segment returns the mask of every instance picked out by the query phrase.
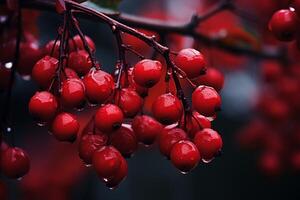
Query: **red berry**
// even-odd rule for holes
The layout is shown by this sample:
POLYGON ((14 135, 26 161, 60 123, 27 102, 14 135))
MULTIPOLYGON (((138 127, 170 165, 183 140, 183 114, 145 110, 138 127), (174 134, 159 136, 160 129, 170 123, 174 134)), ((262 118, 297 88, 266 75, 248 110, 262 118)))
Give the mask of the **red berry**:
POLYGON ((93 70, 85 76, 83 80, 85 87, 86 91, 86 95, 90 102, 95 103, 103 103, 112 95, 114 88, 114 83, 113 79, 111 75, 103 71, 99 70, 93 70))
POLYGON ((297 15, 295 12, 289 9, 283 9, 274 13, 270 21, 269 22, 269 28, 271 32, 275 35, 278 40, 285 41, 290 41, 294 40, 297 32, 297 28, 299 23, 297 15))
POLYGON ((68 68, 65 68, 64 70, 66 77, 64 78, 69 78, 69 79, 73 78, 78 79, 79 77, 77 73, 72 69, 68 68))
MULTIPOLYGON (((70 41, 71 50, 72 49, 74 49, 75 51, 74 44, 73 42, 75 42, 75 46, 76 45, 78 49, 82 50, 86 50, 81 39, 79 35, 77 35, 73 37, 73 41, 70 41)), ((93 41, 90 37, 86 36, 84 36, 87 43, 91 50, 92 51, 94 52, 96 50, 95 45, 93 41)))
POLYGON ((205 72, 206 62, 203 55, 198 51, 194 49, 190 48, 186 48, 188 49, 182 49, 178 54, 176 57, 175 62, 176 65, 185 72, 188 78, 195 78, 199 76, 205 72))
POLYGON ((200 154, 195 144, 190 141, 184 140, 182 140, 178 142, 172 147, 170 157, 173 164, 173 165, 181 171, 184 172, 188 172, 192 170, 192 169, 196 167, 200 160, 200 154))
POLYGON ((80 79, 79 79, 74 78, 63 81, 61 88, 61 99, 64 105, 70 107, 75 107, 79 106, 84 102, 85 98, 85 88, 83 83, 80 79))
POLYGON ((221 98, 214 88, 201 85, 203 86, 198 86, 192 95, 192 104, 196 111, 205 116, 210 117, 214 115, 220 108, 221 104, 221 98))
POLYGON ((95 116, 95 126, 101 131, 106 132, 104 133, 111 132, 120 128, 123 121, 123 114, 121 109, 117 106, 113 104, 107 104, 99 108, 95 116))
POLYGON ((57 101, 55 96, 49 92, 45 91, 41 91, 43 92, 36 92, 34 96, 30 99, 29 106, 29 111, 33 117, 37 120, 41 122, 45 122, 51 120, 55 115, 57 111, 58 105, 57 101))
POLYGON ((53 40, 49 41, 45 46, 44 49, 44 53, 47 55, 54 56, 52 57, 58 58, 59 56, 59 51, 60 41, 57 41, 55 44, 55 40, 53 40), (51 55, 52 50, 53 48, 53 55, 51 55), (53 47, 54 43, 55 45, 54 50, 53 47))
POLYGON ((174 144, 175 144, 181 140, 184 140, 188 138, 186 132, 183 130, 179 128, 171 128, 173 129, 164 128, 161 132, 158 139, 159 141, 159 148, 161 153, 167 157, 171 156, 170 155, 171 150, 174 144))
POLYGON ((23 150, 17 147, 10 147, 2 153, 1 162, 1 170, 4 175, 10 178, 20 178, 24 176, 24 175, 28 173, 30 166, 30 162, 27 153, 23 150))
POLYGON ((91 164, 92 162, 92 157, 94 152, 99 149, 105 145, 106 145, 108 139, 107 135, 101 134, 102 135, 88 134, 82 137, 79 144, 79 155, 82 160, 87 164, 91 164))
POLYGON ((133 73, 133 78, 135 82, 136 83, 143 87, 149 88, 154 86, 160 80, 162 73, 162 65, 159 61, 153 60, 145 59, 141 61, 140 61, 134 66, 133 73))
POLYGON ((116 175, 118 172, 120 168, 122 161, 122 157, 120 153, 118 150, 111 146, 105 146, 94 152, 92 160, 93 165, 98 175, 102 178, 110 178, 116 175))
POLYGON ((118 171, 117 170, 116 174, 111 177, 106 179, 105 182, 106 186, 110 188, 114 188, 119 185, 122 181, 123 180, 124 180, 127 175, 128 171, 128 166, 126 161, 122 156, 121 158, 121 164, 118 171))
POLYGON ((144 87, 143 87, 139 85, 134 81, 133 74, 133 68, 129 68, 128 71, 128 77, 129 87, 133 89, 143 97, 147 96, 148 92, 148 88, 144 87))
POLYGON ((69 63, 68 67, 69 67, 77 72, 78 74, 83 75, 87 74, 90 70, 92 66, 92 62, 90 58, 88 53, 87 52, 83 50, 78 50, 80 51, 77 51, 70 53, 69 58, 69 63))
POLYGON ((52 124, 52 131, 55 138, 61 141, 65 141, 74 142, 76 139, 79 128, 79 124, 75 116, 69 113, 60 113, 60 114, 56 116, 52 124))
POLYGON ((198 77, 195 81, 198 85, 204 85, 212 87, 217 91, 219 91, 223 88, 224 84, 224 75, 218 70, 214 68, 208 68, 205 74, 198 77))
POLYGON ((202 115, 195 111, 192 114, 187 116, 186 126, 186 130, 190 138, 194 138, 195 134, 200 130, 204 129, 205 128, 211 128, 211 121, 206 117, 202 115))
POLYGON ((143 143, 147 145, 150 145, 154 143, 157 137, 160 133, 162 131, 163 127, 160 123, 153 118, 149 116, 145 115, 141 115, 143 116, 137 116, 133 119, 132 126, 133 129, 137 137, 138 141, 143 143))
POLYGON ((55 58, 49 56, 45 56, 45 57, 39 60, 34 66, 32 72, 32 78, 36 81, 38 85, 45 89, 47 89, 50 85, 53 79, 58 66, 58 60, 55 58))
POLYGON ((282 67, 276 62, 265 62, 262 66, 262 76, 266 82, 271 82, 275 81, 279 79, 283 73, 282 67))
POLYGON ((165 94, 161 95, 153 102, 152 108, 152 112, 154 117, 159 121, 164 124, 171 124, 177 122, 181 117, 183 113, 183 107, 179 99, 175 96, 170 93, 165 94))
POLYGON ((218 153, 221 149, 223 145, 222 139, 220 135, 215 131, 214 130, 209 128, 206 128, 202 130, 197 132, 193 140, 199 151, 203 159, 208 161, 209 160, 213 159, 218 153))
POLYGON ((123 112, 126 117, 133 117, 140 111, 141 111, 143 105, 143 101, 141 97, 132 89, 128 88, 124 88, 116 95, 115 99, 115 103, 121 108, 123 112))
POLYGON ((122 125, 119 129, 115 131, 110 134, 110 144, 120 151, 121 154, 126 157, 129 157, 136 151, 138 143, 137 144, 137 139, 131 127, 129 126, 122 125))

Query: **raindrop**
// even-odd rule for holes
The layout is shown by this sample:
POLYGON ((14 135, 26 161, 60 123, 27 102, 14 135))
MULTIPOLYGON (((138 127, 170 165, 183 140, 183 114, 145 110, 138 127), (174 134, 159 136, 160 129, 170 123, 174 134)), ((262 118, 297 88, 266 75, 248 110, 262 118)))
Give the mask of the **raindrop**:
POLYGON ((206 163, 210 163, 214 158, 210 159, 202 159, 202 162, 206 163))

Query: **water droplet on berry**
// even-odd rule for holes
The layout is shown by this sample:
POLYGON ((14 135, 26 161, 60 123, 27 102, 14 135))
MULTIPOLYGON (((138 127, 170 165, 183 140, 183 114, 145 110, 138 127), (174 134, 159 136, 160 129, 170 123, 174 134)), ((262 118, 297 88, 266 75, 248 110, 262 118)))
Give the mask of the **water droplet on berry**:
POLYGON ((85 164, 86 167, 91 167, 93 165, 89 164, 85 164))
POLYGON ((179 172, 184 175, 188 174, 188 172, 182 171, 179 172))
POLYGON ((113 187, 107 187, 111 190, 114 190, 116 187, 117 186, 113 187))
POLYGON ((12 128, 11 127, 7 127, 6 130, 7 134, 8 133, 12 132, 12 128))
POLYGON ((94 107, 98 105, 99 104, 88 102, 88 106, 90 107, 94 107))
POLYGON ((177 77, 181 79, 185 78, 179 73, 177 73, 177 77))
POLYGON ((210 159, 202 159, 202 162, 206 163, 210 163, 214 158, 210 159))
POLYGON ((46 125, 46 122, 36 122, 38 126, 42 127, 46 125))
POLYGON ((20 177, 16 180, 19 181, 20 181, 24 178, 22 177, 20 177))
POLYGON ((23 75, 21 76, 23 80, 28 81, 32 80, 31 79, 31 76, 29 75, 23 75))

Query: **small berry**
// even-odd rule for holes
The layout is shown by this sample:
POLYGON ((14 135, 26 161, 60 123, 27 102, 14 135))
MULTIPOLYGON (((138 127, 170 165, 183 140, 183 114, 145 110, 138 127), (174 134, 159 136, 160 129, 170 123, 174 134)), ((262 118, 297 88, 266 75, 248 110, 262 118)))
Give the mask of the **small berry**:
POLYGON ((99 130, 104 132, 107 133, 114 131, 120 128, 123 121, 123 114, 121 109, 117 106, 113 104, 107 104, 99 108, 95 116, 95 125, 99 130))
POLYGON ((105 182, 106 186, 110 188, 114 188, 118 186, 126 177, 128 173, 128 166, 126 161, 122 156, 121 159, 121 163, 119 169, 116 173, 116 174, 111 177, 106 179, 105 182))
POLYGON ((60 114, 56 116, 52 124, 52 131, 55 138, 61 141, 65 141, 74 142, 76 139, 79 128, 79 124, 75 116, 69 113, 60 113, 60 114))
POLYGON ((165 94, 161 95, 154 101, 154 102, 152 106, 152 112, 154 117, 160 122, 164 124, 171 124, 177 122, 181 117, 183 113, 183 107, 179 99, 175 96, 170 93, 165 94))
POLYGON ((205 74, 198 77, 195 81, 198 85, 204 85, 212 87, 217 91, 219 91, 223 88, 224 84, 224 75, 218 70, 214 68, 208 68, 205 74))
POLYGON ((14 178, 15 179, 23 177, 24 175, 28 173, 30 166, 30 162, 27 153, 23 150, 17 147, 9 147, 9 148, 5 150, 2 154, 1 161, 1 170, 4 175, 10 178, 14 178))
POLYGON ((34 118, 40 122, 45 122, 51 120, 55 115, 57 111, 58 105, 57 101, 55 96, 49 92, 45 91, 41 91, 43 92, 36 92, 34 96, 30 99, 29 106, 29 111, 34 118))
POLYGON ((114 88, 114 83, 113 79, 111 75, 103 71, 99 70, 92 70, 84 77, 83 82, 85 86, 86 91, 86 95, 89 101, 93 103, 103 103, 112 95, 114 88))
POLYGON ((205 128, 211 128, 211 121, 206 117, 202 115, 195 111, 194 110, 192 114, 187 116, 186 126, 186 130, 190 138, 194 138, 195 134, 200 130, 201 130, 205 128))
POLYGON ((95 169, 98 175, 102 178, 110 178, 116 175, 118 172, 120 168, 122 161, 122 157, 120 153, 118 150, 111 146, 105 146, 94 152, 92 160, 93 166, 95 169))
POLYGON ((133 74, 133 68, 129 68, 128 71, 128 77, 129 87, 133 89, 140 95, 143 97, 147 96, 148 92, 148 88, 144 87, 143 87, 139 85, 134 81, 133 74))
MULTIPOLYGON (((75 42, 76 47, 81 50, 86 50, 80 36, 78 35, 77 35, 73 37, 73 41, 72 40, 70 42, 71 49, 74 49, 75 51, 74 44, 74 43, 72 42, 75 42)), ((86 41, 92 52, 94 52, 96 50, 95 45, 95 44, 91 38, 87 36, 84 36, 86 41)))
POLYGON ((91 164, 92 162, 92 157, 94 152, 107 144, 108 137, 104 134, 99 135, 91 134, 87 134, 82 137, 79 144, 79 155, 82 160, 87 164, 91 164))
POLYGON ((215 131, 209 128, 206 128, 201 131, 198 131, 195 136, 193 141, 197 147, 203 159, 208 160, 210 160, 214 158, 218 153, 221 149, 223 145, 222 139, 220 135, 215 131))
POLYGON ((195 144, 190 141, 184 140, 182 140, 173 145, 173 146, 171 150, 170 158, 174 166, 183 172, 188 172, 192 170, 192 169, 196 167, 200 160, 200 154, 195 144))
POLYGON ((64 105, 68 107, 75 107, 79 106, 84 102, 85 98, 85 88, 83 83, 80 79, 79 79, 74 78, 63 81, 61 88, 61 99, 64 105))
POLYGON ((123 88, 125 89, 121 89, 115 98, 115 103, 121 108, 123 112, 126 117, 133 117, 140 111, 141 111, 143 105, 143 101, 141 97, 132 89, 128 88, 123 88))
POLYGON ((136 151, 138 143, 137 144, 137 139, 131 127, 129 126, 130 127, 123 125, 119 129, 111 133, 109 137, 110 144, 120 151, 121 154, 126 157, 129 157, 136 151))
POLYGON ((198 51, 194 49, 190 48, 186 48, 188 49, 183 49, 179 52, 177 56, 176 55, 175 63, 177 66, 178 67, 185 72, 188 78, 195 78, 199 76, 205 72, 206 62, 203 55, 198 51))
POLYGON ((283 9, 274 13, 270 21, 269 22, 269 30, 275 35, 278 40, 285 41, 290 41, 294 40, 297 32, 297 27, 299 22, 298 19, 297 14, 293 11, 289 9, 283 9))
POLYGON ((55 40, 52 40, 50 41, 45 45, 44 50, 44 54, 49 55, 55 57, 53 58, 58 58, 59 56, 59 51, 60 41, 58 41, 55 43, 55 40), (53 49, 53 54, 54 55, 51 55, 52 49, 53 49), (55 44, 55 47, 53 48, 54 45, 55 44))
POLYGON ((70 53, 69 58, 69 63, 68 67, 69 67, 77 72, 78 74, 83 75, 87 74, 90 70, 92 66, 92 62, 90 58, 88 53, 87 52, 83 50, 78 50, 80 51, 77 51, 70 53))
POLYGON ((210 117, 214 115, 220 108, 221 104, 221 99, 219 95, 214 88, 206 86, 200 85, 202 86, 198 86, 192 95, 192 104, 196 111, 205 116, 210 117))
POLYGON ((133 78, 136 83, 143 87, 149 88, 154 86, 160 80, 162 73, 162 65, 159 61, 153 60, 145 59, 141 61, 140 61, 134 66, 133 73, 133 78))
POLYGON ((175 144, 181 140, 184 140, 188 138, 186 132, 183 130, 179 128, 175 128, 167 129, 169 128, 164 128, 160 134, 158 138, 160 152, 167 157, 171 156, 170 155, 171 150, 174 144, 175 144))
POLYGON ((134 118, 132 123, 132 127, 137 137, 138 141, 143 143, 146 145, 150 145, 154 143, 158 135, 159 135, 163 128, 162 124, 161 124, 153 118, 149 116, 145 115, 141 115, 143 116, 137 116, 134 118))
POLYGON ((50 85, 54 77, 56 70, 58 66, 58 60, 55 58, 49 56, 45 56, 45 57, 39 60, 34 66, 32 72, 32 78, 36 81, 38 85, 45 89, 47 89, 50 85))

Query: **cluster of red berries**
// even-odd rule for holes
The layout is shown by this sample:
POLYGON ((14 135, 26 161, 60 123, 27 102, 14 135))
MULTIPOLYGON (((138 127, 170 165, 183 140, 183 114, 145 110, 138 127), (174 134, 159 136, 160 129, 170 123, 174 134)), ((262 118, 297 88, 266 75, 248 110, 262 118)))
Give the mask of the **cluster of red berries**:
POLYGON ((275 12, 271 18, 269 22, 269 29, 279 41, 290 41, 297 40, 298 43, 299 41, 299 30, 298 26, 300 23, 299 19, 300 15, 300 1, 298 0, 294 0, 290 1, 290 7, 287 9, 282 9, 275 12))
POLYGON ((300 106, 300 71, 299 65, 292 65, 282 66, 276 62, 265 62, 262 66, 262 75, 264 82, 263 88, 257 104, 257 116, 246 125, 239 136, 239 141, 242 147, 255 150, 259 149, 263 152, 260 157, 258 163, 259 167, 265 174, 273 176, 281 174, 286 169, 290 169, 294 172, 300 172, 300 120, 299 116, 300 106))
POLYGON ((48 54, 35 63, 32 72, 32 77, 43 90, 38 92, 29 101, 29 111, 35 120, 41 125, 49 125, 50 132, 60 141, 74 142, 79 135, 79 155, 86 165, 92 165, 101 179, 110 189, 116 186, 127 176, 127 163, 124 157, 129 157, 137 150, 138 144, 151 145, 157 141, 162 154, 171 160, 175 167, 186 173, 195 168, 201 159, 205 162, 209 162, 220 153, 222 146, 222 137, 211 128, 211 121, 216 117, 216 113, 221 107, 221 98, 217 91, 222 88, 224 79, 220 72, 209 67, 205 76, 206 63, 203 55, 195 49, 184 49, 180 51, 174 60, 176 66, 185 73, 186 78, 193 79, 200 84, 192 93, 192 104, 193 110, 185 107, 181 98, 173 93, 168 92, 157 97, 152 106, 152 116, 143 114, 143 97, 147 96, 147 90, 157 84, 163 75, 162 70, 163 66, 159 60, 143 59, 130 68, 119 68, 124 63, 118 63, 115 77, 100 69, 99 65, 93 65, 93 59, 87 51, 95 52, 95 46, 92 40, 88 37, 83 38, 76 36, 66 43, 69 47, 69 53, 65 62, 60 66, 59 41, 50 41, 45 48, 48 54), (98 109, 80 135, 79 132, 79 123, 75 115, 70 113, 71 108, 83 109, 86 105, 99 105, 98 109), (89 44, 88 51, 83 43, 89 44))

